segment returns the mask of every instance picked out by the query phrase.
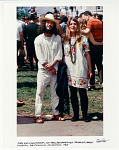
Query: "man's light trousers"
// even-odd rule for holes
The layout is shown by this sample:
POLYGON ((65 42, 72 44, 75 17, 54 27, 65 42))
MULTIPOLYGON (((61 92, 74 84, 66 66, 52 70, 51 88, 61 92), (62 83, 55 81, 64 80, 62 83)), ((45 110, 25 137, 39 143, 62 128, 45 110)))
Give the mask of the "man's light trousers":
POLYGON ((41 116, 41 112, 42 108, 43 100, 44 95, 47 85, 50 85, 51 97, 52 109, 53 115, 58 115, 59 113, 59 111, 55 109, 57 106, 59 102, 59 98, 56 94, 56 87, 57 75, 51 75, 47 70, 43 69, 39 69, 38 71, 37 78, 37 89, 36 93, 35 108, 35 115, 36 117, 41 116))

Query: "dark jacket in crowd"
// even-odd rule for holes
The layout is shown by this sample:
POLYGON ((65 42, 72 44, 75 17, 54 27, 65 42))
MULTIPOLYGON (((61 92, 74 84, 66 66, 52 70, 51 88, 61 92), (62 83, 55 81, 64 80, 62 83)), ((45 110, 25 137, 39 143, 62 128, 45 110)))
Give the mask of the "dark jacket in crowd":
POLYGON ((34 46, 34 39, 39 35, 38 32, 38 24, 36 24, 33 22, 29 23, 29 24, 25 26, 24 31, 24 36, 26 43, 29 48, 34 46))
POLYGON ((27 46, 27 50, 30 63, 31 70, 34 70, 33 59, 34 56, 36 63, 36 69, 38 69, 38 61, 36 56, 34 42, 35 38, 39 35, 38 32, 38 24, 33 23, 35 22, 30 22, 29 24, 24 27, 24 38, 27 46))

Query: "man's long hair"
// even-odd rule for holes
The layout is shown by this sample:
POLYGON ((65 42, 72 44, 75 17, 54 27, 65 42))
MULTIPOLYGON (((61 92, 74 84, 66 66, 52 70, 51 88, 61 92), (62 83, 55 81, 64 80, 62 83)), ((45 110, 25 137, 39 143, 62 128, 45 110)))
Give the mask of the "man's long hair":
POLYGON ((72 17, 68 20, 66 30, 66 36, 64 41, 69 41, 67 40, 71 39, 71 35, 69 27, 70 25, 71 20, 75 21, 77 24, 76 38, 76 42, 80 43, 81 42, 81 38, 80 27, 78 20, 76 18, 72 18, 72 17))
POLYGON ((53 27, 51 30, 47 30, 46 27, 46 21, 48 20, 44 20, 40 25, 38 31, 39 34, 46 33, 51 33, 57 35, 57 31, 56 24, 54 22, 53 27))

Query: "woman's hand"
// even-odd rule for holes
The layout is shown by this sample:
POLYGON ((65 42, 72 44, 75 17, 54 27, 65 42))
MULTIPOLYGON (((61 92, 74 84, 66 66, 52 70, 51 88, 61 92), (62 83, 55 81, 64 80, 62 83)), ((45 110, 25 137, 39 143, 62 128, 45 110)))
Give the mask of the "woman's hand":
POLYGON ((88 74, 88 78, 91 78, 93 76, 92 72, 89 71, 88 74))
POLYGON ((55 75, 56 73, 56 69, 54 68, 49 71, 51 75, 55 75))

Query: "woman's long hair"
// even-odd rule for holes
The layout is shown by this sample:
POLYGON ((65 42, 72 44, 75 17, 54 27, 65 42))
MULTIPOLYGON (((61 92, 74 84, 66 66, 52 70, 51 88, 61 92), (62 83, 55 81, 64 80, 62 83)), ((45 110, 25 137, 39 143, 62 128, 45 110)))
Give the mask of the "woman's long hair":
POLYGON ((72 20, 77 23, 77 27, 76 36, 76 42, 80 43, 81 41, 81 36, 80 29, 80 25, 77 19, 75 18, 69 18, 68 23, 67 21, 66 34, 64 41, 65 43, 65 41, 69 41, 70 38, 71 40, 71 33, 69 28, 70 24, 70 23, 72 20))

